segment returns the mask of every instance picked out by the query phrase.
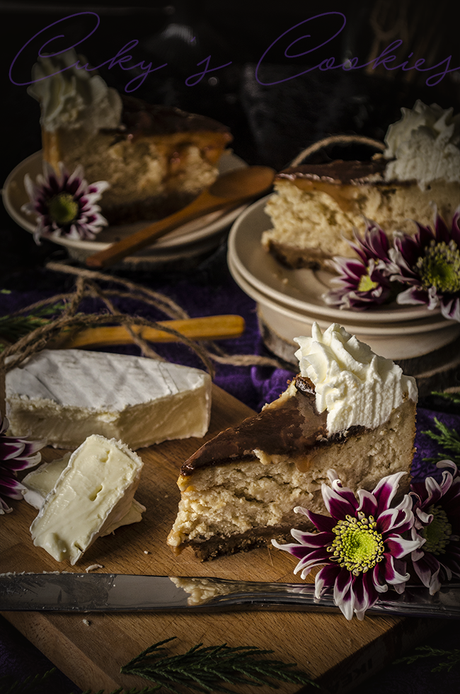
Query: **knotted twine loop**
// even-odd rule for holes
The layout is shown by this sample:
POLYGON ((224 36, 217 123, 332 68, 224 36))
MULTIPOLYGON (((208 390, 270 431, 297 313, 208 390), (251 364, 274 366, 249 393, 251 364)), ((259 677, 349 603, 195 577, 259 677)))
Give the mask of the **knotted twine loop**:
POLYGON ((354 135, 333 135, 322 139, 314 143, 299 153, 291 163, 290 166, 298 166, 302 161, 315 152, 332 144, 347 144, 351 143, 368 145, 377 149, 383 152, 386 148, 385 144, 378 140, 364 136, 354 135))
POLYGON ((254 355, 228 355, 221 347, 210 341, 199 344, 172 328, 146 318, 124 314, 118 311, 110 299, 110 296, 133 299, 154 306, 172 319, 186 319, 190 318, 187 312, 175 302, 165 295, 127 280, 98 272, 59 263, 50 262, 45 266, 52 271, 76 275, 75 292, 53 296, 17 311, 15 315, 27 313, 34 309, 63 300, 67 302, 64 311, 56 318, 37 328, 7 347, 0 356, 0 367, 5 373, 18 366, 29 357, 46 348, 62 331, 79 330, 85 327, 117 323, 125 326, 144 356, 165 361, 150 347, 149 343, 133 330, 134 326, 152 327, 170 334, 194 351, 204 364, 211 377, 215 376, 214 362, 238 366, 250 366, 255 365, 285 368, 285 365, 276 359, 254 355), (77 312, 82 299, 89 297, 97 297, 103 301, 109 313, 89 314, 77 312), (101 289, 96 282, 101 281, 121 285, 129 291, 122 291, 114 289, 101 289))

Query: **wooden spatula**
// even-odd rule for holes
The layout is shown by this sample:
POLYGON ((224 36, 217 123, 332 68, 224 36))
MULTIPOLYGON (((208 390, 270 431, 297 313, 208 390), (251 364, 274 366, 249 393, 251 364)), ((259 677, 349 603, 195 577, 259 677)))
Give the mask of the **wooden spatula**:
MULTIPOLYGON (((159 325, 172 328, 184 336, 194 340, 214 340, 234 338, 240 336, 245 330, 245 321, 240 315, 218 315, 194 318, 160 321, 159 325)), ((52 343, 51 347, 62 349, 129 344, 134 341, 125 326, 99 326, 86 328, 74 333, 67 334, 63 333, 52 343)), ((168 332, 151 327, 132 325, 133 331, 145 339, 152 342, 176 342, 179 338, 168 332)))
POLYGON ((103 250, 92 255, 86 259, 86 266, 93 268, 104 268, 149 245, 157 239, 185 223, 220 209, 235 207, 252 198, 259 196, 268 190, 273 182, 275 171, 269 167, 259 166, 252 166, 228 172, 219 176, 210 188, 204 191, 187 206, 175 213, 163 219, 151 224, 103 250))

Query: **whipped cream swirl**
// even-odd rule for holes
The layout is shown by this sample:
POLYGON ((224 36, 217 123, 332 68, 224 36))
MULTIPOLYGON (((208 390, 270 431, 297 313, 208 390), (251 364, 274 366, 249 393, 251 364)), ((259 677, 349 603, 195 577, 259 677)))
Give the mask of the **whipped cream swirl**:
POLYGON ((327 426, 330 435, 347 430, 350 426, 359 425, 369 428, 375 428, 387 421, 393 409, 400 405, 408 398, 417 401, 417 386, 414 378, 403 375, 402 369, 391 360, 378 356, 366 345, 350 334, 338 324, 331 324, 323 334, 315 322, 312 327, 312 337, 302 337, 294 338, 301 348, 294 353, 299 361, 301 375, 308 378, 314 383, 316 392, 316 407, 320 413, 327 410, 327 426))
POLYGON ((436 104, 428 106, 418 100, 412 109, 401 108, 402 119, 389 126, 385 139, 386 149, 384 153, 385 158, 390 159, 385 171, 386 180, 416 180, 423 191, 431 182, 441 180, 448 182, 460 182, 460 113, 453 117, 453 107, 445 110, 436 104))
POLYGON ((27 90, 29 94, 40 102, 41 112, 41 124, 44 130, 52 132, 60 128, 70 129, 83 128, 95 133, 102 128, 115 128, 120 125, 122 106, 121 98, 116 90, 108 87, 101 77, 84 69, 77 69, 73 66, 80 58, 80 64, 85 65, 86 60, 72 49, 57 56, 40 58, 32 69, 32 77, 35 81, 27 90))

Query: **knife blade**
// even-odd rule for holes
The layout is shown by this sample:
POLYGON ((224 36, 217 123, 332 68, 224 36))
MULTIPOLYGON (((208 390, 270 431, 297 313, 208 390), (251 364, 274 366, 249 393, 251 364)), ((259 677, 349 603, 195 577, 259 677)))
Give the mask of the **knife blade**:
MULTIPOLYGON (((241 581, 207 577, 181 577, 117 574, 55 573, 10 573, 0 574, 0 611, 25 611, 86 613, 97 612, 211 611, 250 610, 280 610, 337 612, 332 595, 327 593, 319 599, 314 598, 314 584, 241 581)), ((434 596, 430 596, 427 589, 417 586, 406 586, 404 593, 388 592, 368 612, 398 616, 460 618, 460 583, 444 585, 434 596)))

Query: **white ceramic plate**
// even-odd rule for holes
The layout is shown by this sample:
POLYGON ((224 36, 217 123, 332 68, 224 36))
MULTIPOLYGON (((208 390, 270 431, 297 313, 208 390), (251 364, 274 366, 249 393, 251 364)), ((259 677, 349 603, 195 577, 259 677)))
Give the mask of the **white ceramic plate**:
MULTIPOLYGON (((188 255, 196 250, 197 245, 203 244, 208 245, 214 236, 219 240, 221 232, 232 223, 247 205, 243 205, 231 211, 218 211, 183 225, 157 241, 155 245, 142 250, 132 256, 145 262, 150 258, 155 262, 171 256, 180 257, 188 255)), ((18 225, 33 234, 35 227, 33 217, 22 211, 22 206, 29 201, 24 186, 24 177, 27 172, 33 180, 42 170, 42 155, 40 151, 31 155, 16 166, 6 179, 2 192, 4 205, 9 214, 18 225)), ((149 224, 148 219, 132 224, 105 227, 98 235, 96 240, 76 240, 64 238, 53 238, 52 241, 67 248, 70 255, 80 260, 89 255, 105 249, 111 244, 149 224)), ((221 158, 219 169, 221 173, 231 170, 246 167, 246 162, 230 152, 221 158)), ((130 258, 125 258, 126 262, 130 262, 130 258)))
POLYGON ((241 277, 260 292, 278 303, 298 311, 330 319, 329 322, 347 323, 357 323, 377 322, 383 325, 394 322, 405 322, 419 319, 425 316, 431 316, 441 311, 432 311, 423 306, 400 306, 393 304, 390 310, 388 306, 360 312, 337 309, 326 304, 321 296, 329 289, 333 275, 327 272, 304 269, 293 270, 283 266, 261 246, 261 237, 263 232, 271 228, 271 220, 264 210, 269 195, 255 202, 244 211, 233 224, 229 237, 229 258, 241 277))
MULTIPOLYGON (((449 344, 460 335, 460 324, 453 321, 446 321, 440 314, 429 315, 416 320, 395 322, 386 324, 345 320, 338 321, 346 330, 371 347, 373 351, 381 356, 395 360, 410 359, 420 357, 449 344)), ((332 321, 327 317, 323 317, 307 312, 302 312, 279 303, 266 294, 262 293, 242 276, 230 256, 228 264, 232 276, 243 291, 256 301, 259 318, 262 323, 262 331, 266 344, 273 352, 287 361, 295 363, 294 352, 298 347, 292 339, 303 335, 310 336, 313 322, 317 322, 321 329, 326 329, 332 321)), ((356 319, 356 314, 351 315, 356 319)))

